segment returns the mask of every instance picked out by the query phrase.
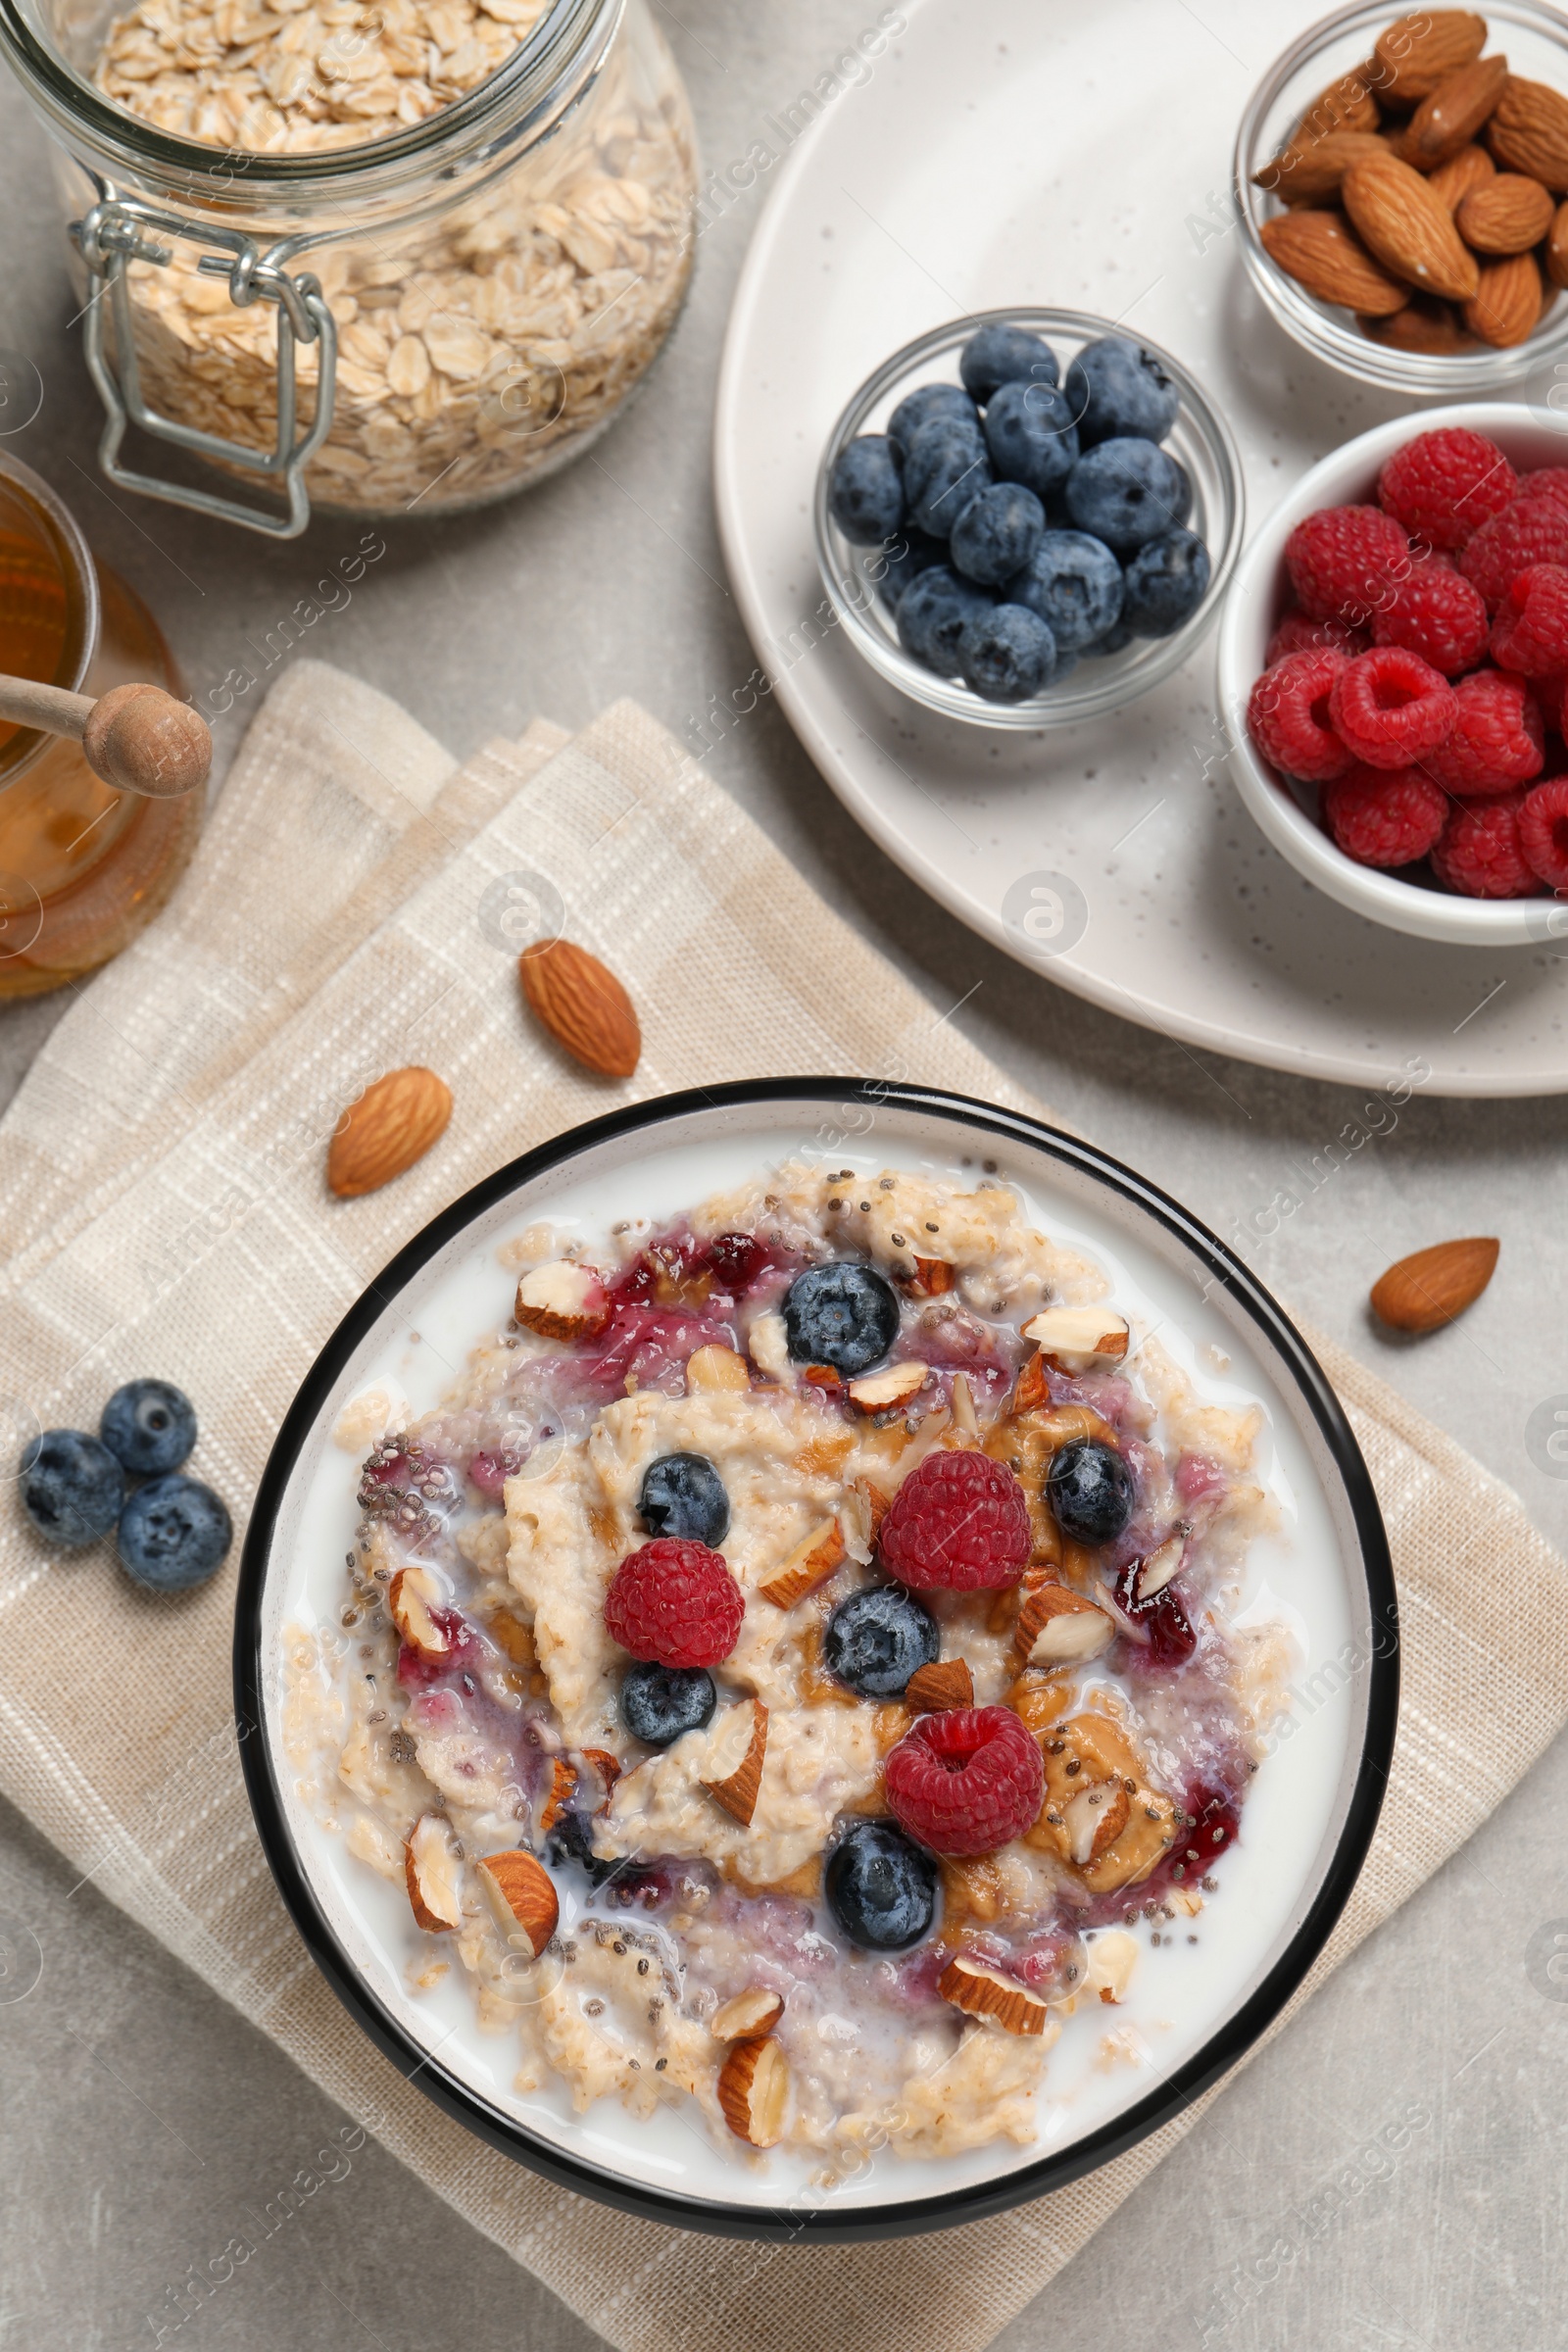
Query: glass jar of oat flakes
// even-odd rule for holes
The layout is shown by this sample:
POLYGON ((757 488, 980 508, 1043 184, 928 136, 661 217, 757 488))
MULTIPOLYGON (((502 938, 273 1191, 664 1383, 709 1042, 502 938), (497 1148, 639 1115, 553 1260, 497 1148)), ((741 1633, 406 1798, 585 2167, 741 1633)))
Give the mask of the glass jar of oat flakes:
POLYGON ((87 357, 109 415, 101 460, 112 480, 284 537, 304 529, 312 503, 367 514, 453 512, 505 497, 575 456, 612 417, 650 365, 675 319, 691 270, 697 164, 689 102, 644 0, 0 0, 0 46, 59 142, 82 277, 87 357), (135 469, 122 453, 127 423, 282 497, 263 499, 135 469))

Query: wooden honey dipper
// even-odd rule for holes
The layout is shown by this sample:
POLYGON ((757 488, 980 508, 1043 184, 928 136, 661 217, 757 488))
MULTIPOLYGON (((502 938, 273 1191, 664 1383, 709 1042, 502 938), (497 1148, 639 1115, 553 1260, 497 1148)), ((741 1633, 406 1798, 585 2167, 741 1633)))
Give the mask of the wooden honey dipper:
POLYGON ((156 684, 124 682, 96 699, 28 679, 0 675, 0 720, 78 740, 92 772, 113 788, 151 798, 178 797, 200 788, 208 778, 212 755, 211 731, 199 713, 156 684))

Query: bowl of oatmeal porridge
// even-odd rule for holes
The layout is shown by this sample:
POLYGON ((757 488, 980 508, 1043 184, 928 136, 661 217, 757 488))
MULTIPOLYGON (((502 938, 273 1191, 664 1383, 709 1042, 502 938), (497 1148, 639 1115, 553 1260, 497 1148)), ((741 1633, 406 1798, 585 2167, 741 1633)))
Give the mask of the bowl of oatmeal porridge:
POLYGON ((333 1335, 284 1423, 258 1497, 241 1575, 235 1673, 250 1793, 272 1871, 316 1959, 359 2022, 450 2115, 548 2178, 628 2210, 732 2235, 856 2239, 966 2220, 1055 2188, 1152 2132, 1220 2075, 1279 2012, 1327 1937, 1367 1850, 1391 1750, 1398 1683, 1393 1575, 1370 1480, 1343 1413, 1299 1335, 1226 1248, 1150 1184, 1071 1137, 1002 1110, 900 1084, 755 1082, 632 1106, 544 1145, 477 1187, 404 1250, 333 1335))

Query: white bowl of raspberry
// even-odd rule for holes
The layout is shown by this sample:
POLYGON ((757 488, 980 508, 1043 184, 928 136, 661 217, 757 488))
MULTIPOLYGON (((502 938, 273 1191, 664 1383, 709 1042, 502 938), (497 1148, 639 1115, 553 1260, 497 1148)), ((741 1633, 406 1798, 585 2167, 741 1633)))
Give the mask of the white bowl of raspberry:
POLYGON ((1242 557, 1222 623, 1218 662, 1220 703, 1232 734, 1232 772, 1243 801, 1276 850, 1328 896, 1371 921, 1415 937, 1473 947, 1539 946, 1568 936, 1568 753, 1562 736, 1568 659, 1568 433, 1525 408, 1496 403, 1455 406, 1395 419, 1360 435, 1311 469, 1266 520, 1242 557))

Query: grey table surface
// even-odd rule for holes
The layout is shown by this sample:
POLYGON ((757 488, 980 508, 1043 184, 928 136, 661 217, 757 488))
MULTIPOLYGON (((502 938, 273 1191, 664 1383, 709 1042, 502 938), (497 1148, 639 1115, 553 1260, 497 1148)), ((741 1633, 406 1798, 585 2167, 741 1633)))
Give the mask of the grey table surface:
MULTIPOLYGON (((1568 1990, 1547 1961, 1556 1929, 1568 1936, 1568 1743, 1561 1740, 1474 1840, 1348 1966, 999 2342, 1008 2352, 1075 2352, 1143 2340, 1219 2342, 1237 2352, 1308 2341, 1344 2352, 1533 2352, 1568 2339, 1565 2228, 1568 1990)), ((718 773, 818 889, 1015 1078, 1228 1235, 1293 1186, 1303 1202, 1249 1254, 1286 1302, 1359 1352, 1518 1492, 1546 1534, 1568 1543, 1568 1490, 1526 1430, 1535 1408, 1568 1388, 1568 1332, 1557 1304, 1568 1266, 1560 1163, 1568 1102, 1409 1101, 1393 1129, 1320 1184, 1301 1176, 1361 1098, 1193 1053, 1074 1002, 981 944, 932 905, 861 837, 769 705, 711 755, 718 773), (1461 1325, 1398 1348, 1369 1322, 1366 1287, 1386 1263, 1418 1245, 1474 1231, 1502 1237, 1498 1276, 1461 1325)), ((20 1817, 0 1803, 0 1911, 29 1926, 45 1958, 36 1989, 0 2007, 0 2345, 76 2352, 173 2341, 176 2288, 340 2128, 342 2115, 262 2036, 75 1877, 20 1817)), ((574 725, 628 692, 674 728, 752 666, 717 547, 710 486, 710 419, 725 316, 761 195, 754 190, 702 237, 696 292, 662 365, 594 457, 528 497, 465 520, 387 525, 389 553, 310 649, 384 687, 458 754, 541 712, 574 725)), ((105 490, 94 470, 97 413, 82 368, 41 136, 10 86, 0 88, 0 343, 37 366, 45 393, 37 419, 8 444, 60 488, 104 553, 152 602, 201 690, 257 644, 347 540, 339 519, 280 547, 105 490)), ((371 2142, 178 2331, 182 2344, 337 2352, 346 2344, 583 2352, 599 2338, 371 2142)), ((709 160, 744 156, 763 112, 794 96, 869 19, 860 0, 684 0, 679 17, 654 0, 693 93, 709 160)), ((7 1097, 67 1002, 63 995, 0 1012, 0 1068, 7 1097)))

